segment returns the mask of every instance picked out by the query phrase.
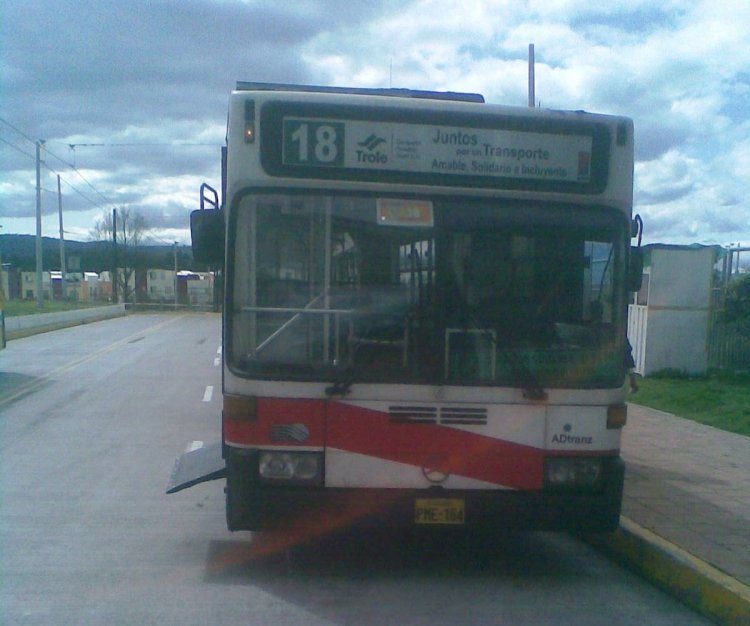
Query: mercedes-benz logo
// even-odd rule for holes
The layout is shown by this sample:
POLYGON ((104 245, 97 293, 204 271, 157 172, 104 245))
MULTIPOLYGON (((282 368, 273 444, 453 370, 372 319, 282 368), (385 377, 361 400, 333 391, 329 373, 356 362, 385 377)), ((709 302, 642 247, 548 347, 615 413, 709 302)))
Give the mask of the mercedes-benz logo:
POLYGON ((443 455, 433 454, 427 457, 422 466, 422 472, 424 477, 430 482, 434 484, 440 484, 445 482, 451 474, 440 467, 446 467, 446 460, 443 455))

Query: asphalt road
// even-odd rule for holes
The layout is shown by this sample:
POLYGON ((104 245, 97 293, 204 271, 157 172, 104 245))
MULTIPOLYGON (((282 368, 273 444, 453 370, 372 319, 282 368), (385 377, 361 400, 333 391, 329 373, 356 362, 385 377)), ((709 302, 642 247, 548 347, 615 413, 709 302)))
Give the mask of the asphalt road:
POLYGON ((688 625, 710 623, 577 540, 564 534, 524 533, 477 537, 457 534, 351 533, 309 541, 289 533, 230 533, 225 529, 222 481, 207 483, 168 497, 164 492, 174 460, 191 440, 214 441, 220 436, 220 319, 214 315, 143 314, 11 341, 0 360, 0 624, 259 624, 456 625, 463 624, 688 625))

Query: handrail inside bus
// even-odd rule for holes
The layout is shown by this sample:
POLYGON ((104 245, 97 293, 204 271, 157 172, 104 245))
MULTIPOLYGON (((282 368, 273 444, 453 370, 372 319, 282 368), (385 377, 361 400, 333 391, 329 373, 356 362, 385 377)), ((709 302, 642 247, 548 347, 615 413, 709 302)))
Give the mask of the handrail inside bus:
POLYGON ((340 87, 308 85, 237 81, 236 86, 236 91, 276 91, 314 93, 346 94, 424 99, 481 103, 486 103, 483 95, 477 93, 463 92, 442 92, 401 88, 372 88, 340 87))
MULTIPOLYGON (((254 351, 257 353, 264 349, 269 344, 299 319, 303 313, 310 313, 319 311, 320 310, 310 308, 322 299, 325 294, 321 294, 314 298, 303 308, 297 310, 293 316, 283 324, 260 344, 254 351)), ((269 310, 257 307, 243 307, 243 311, 246 309, 258 309, 267 311, 269 310)), ((330 308, 329 310, 321 310, 324 312, 330 312, 330 308)), ((284 310, 288 312, 293 312, 288 309, 284 310)), ((250 311, 254 313, 258 311, 250 311)))

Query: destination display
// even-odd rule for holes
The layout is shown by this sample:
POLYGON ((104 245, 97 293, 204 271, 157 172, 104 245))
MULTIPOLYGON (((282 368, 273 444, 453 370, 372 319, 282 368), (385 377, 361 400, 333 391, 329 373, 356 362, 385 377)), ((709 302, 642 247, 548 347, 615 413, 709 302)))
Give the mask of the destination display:
POLYGON ((542 181, 565 182, 588 184, 591 180, 593 134, 571 134, 532 132, 515 130, 457 127, 440 125, 395 123, 375 121, 322 119, 290 116, 283 118, 283 143, 282 166, 388 172, 542 181))

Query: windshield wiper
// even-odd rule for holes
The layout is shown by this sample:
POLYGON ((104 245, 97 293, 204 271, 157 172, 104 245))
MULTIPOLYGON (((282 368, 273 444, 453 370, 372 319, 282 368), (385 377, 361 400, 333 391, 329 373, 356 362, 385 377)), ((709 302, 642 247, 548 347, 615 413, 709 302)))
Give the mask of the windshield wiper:
POLYGON ((344 396, 349 393, 354 382, 355 377, 355 373, 353 368, 350 367, 342 371, 342 375, 340 379, 335 380, 331 386, 325 388, 325 392, 327 396, 336 396, 334 395, 344 396))

